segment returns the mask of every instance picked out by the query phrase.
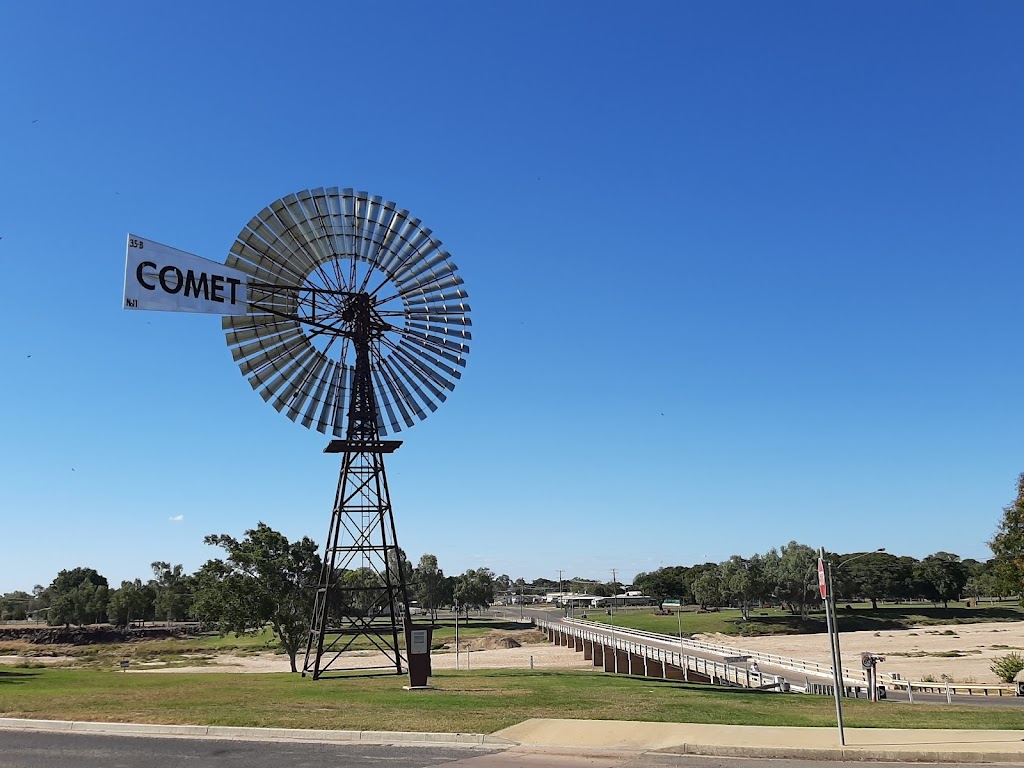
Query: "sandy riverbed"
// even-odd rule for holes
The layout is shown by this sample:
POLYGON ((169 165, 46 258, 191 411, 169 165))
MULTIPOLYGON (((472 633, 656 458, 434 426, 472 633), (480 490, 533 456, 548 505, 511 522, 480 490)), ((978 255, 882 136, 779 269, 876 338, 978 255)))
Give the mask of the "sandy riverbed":
MULTIPOLYGON (((903 679, 920 680, 928 675, 939 681, 944 675, 957 682, 997 683, 998 679, 989 669, 993 658, 1015 651, 1024 655, 1024 622, 993 622, 987 623, 927 626, 913 629, 876 632, 846 632, 841 635, 844 667, 857 669, 861 652, 869 652, 885 656, 887 660, 878 667, 883 674, 899 673, 903 679)), ((527 643, 515 648, 486 648, 473 650, 468 657, 469 669, 530 668, 531 657, 537 669, 593 669, 592 662, 584 659, 582 654, 567 648, 544 643, 527 643)), ((829 664, 829 653, 826 635, 784 635, 744 638, 707 633, 694 637, 741 650, 770 653, 829 664)), ((286 655, 262 653, 251 655, 218 654, 201 666, 178 666, 166 668, 133 663, 131 672, 288 672, 289 664, 286 655)), ((432 666, 436 670, 467 668, 467 654, 463 651, 458 656, 450 651, 432 653, 432 666)), ((0 656, 0 666, 29 662, 58 666, 76 661, 68 657, 0 656)), ((345 667, 370 667, 384 664, 383 656, 367 652, 346 653, 345 667)))
MULTIPOLYGON (((582 655, 564 647, 541 644, 511 648, 495 649, 460 652, 457 660, 455 652, 435 652, 430 656, 433 670, 455 669, 457 662, 460 669, 489 669, 510 668, 529 669, 532 660, 535 669, 593 669, 592 661, 584 660, 582 655)), ((149 673, 161 672, 165 673, 186 672, 208 673, 213 672, 262 673, 273 672, 288 672, 290 668, 287 656, 273 653, 263 653, 255 655, 239 656, 222 655, 211 660, 208 666, 162 668, 152 668, 134 671, 149 673)), ((382 654, 356 651, 344 654, 344 658, 336 667, 345 669, 380 666, 388 663, 382 654)), ((301 656, 298 660, 300 667, 302 662, 301 656)))
MULTIPOLYGON (((844 668, 860 668, 860 653, 869 652, 887 657, 878 669, 884 674, 898 673, 902 679, 919 680, 928 675, 938 681, 946 674, 952 681, 994 684, 1000 681, 989 669, 993 658, 1015 651, 1024 655, 1024 622, 990 622, 971 624, 933 625, 910 629, 875 632, 842 632, 841 645, 844 668)), ((826 664, 830 663, 828 642, 825 634, 807 635, 785 635, 742 638, 717 634, 705 634, 695 638, 746 650, 775 654, 826 664)))

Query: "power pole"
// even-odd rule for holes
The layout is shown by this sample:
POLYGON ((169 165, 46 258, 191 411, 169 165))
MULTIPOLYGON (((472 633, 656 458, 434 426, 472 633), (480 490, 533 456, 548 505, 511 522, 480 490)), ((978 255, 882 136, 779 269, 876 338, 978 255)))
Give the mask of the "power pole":
POLYGON ((612 623, 614 623, 614 613, 615 601, 617 594, 617 569, 613 568, 611 570, 613 578, 612 583, 613 595, 611 601, 611 606, 609 615, 612 619, 612 623))

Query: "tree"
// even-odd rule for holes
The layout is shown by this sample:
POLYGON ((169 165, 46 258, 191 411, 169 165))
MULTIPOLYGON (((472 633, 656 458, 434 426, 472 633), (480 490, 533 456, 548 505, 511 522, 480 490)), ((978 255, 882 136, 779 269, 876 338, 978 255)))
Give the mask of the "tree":
POLYGON ((842 578, 843 584, 842 592, 850 597, 859 596, 869 598, 872 604, 872 610, 877 610, 879 599, 897 597, 903 583, 910 575, 906 567, 899 557, 884 552, 852 553, 838 557, 837 561, 843 565, 839 570, 833 569, 833 578, 842 578))
POLYGON ((749 559, 735 555, 721 565, 721 591, 726 602, 738 604, 741 610, 741 616, 744 621, 749 620, 751 603, 765 598, 767 592, 767 584, 764 575, 763 560, 758 554, 749 559))
POLYGON ((693 597, 702 609, 718 605, 723 601, 721 576, 719 570, 711 570, 705 569, 692 584, 693 597))
POLYGON ((27 617, 33 597, 24 591, 16 591, 0 596, 0 619, 8 621, 24 621, 27 617))
POLYGON ((209 561, 200 568, 195 580, 195 611, 200 618, 217 623, 223 633, 231 631, 240 634, 270 625, 282 649, 288 654, 292 672, 297 672, 296 655, 307 638, 321 563, 316 544, 307 537, 290 544, 286 537, 261 522, 256 528, 246 531, 245 538, 238 540, 226 534, 205 536, 205 543, 223 548, 228 556, 209 561))
POLYGON ((192 600, 189 578, 183 572, 183 567, 179 564, 172 567, 166 562, 158 561, 150 564, 155 577, 152 583, 155 593, 154 614, 167 622, 184 620, 187 616, 192 600))
POLYGON ((689 603, 699 603, 701 602, 696 595, 697 594, 694 588, 697 581, 705 572, 712 572, 718 575, 720 567, 718 563, 705 563, 703 564, 696 564, 688 569, 683 576, 686 591, 683 597, 683 601, 689 603))
POLYGON ((412 587, 414 596, 420 607, 431 612, 432 621, 437 622, 437 611, 441 606, 450 604, 452 600, 452 595, 443 572, 439 567, 437 557, 432 554, 425 554, 420 557, 417 567, 413 571, 412 587))
POLYGON ((942 602, 947 609, 949 600, 959 599, 967 582, 967 572, 957 555, 940 551, 925 558, 921 563, 921 573, 929 589, 932 598, 942 602))
POLYGON ((784 602, 791 613, 798 614, 804 619, 808 618, 809 605, 821 599, 818 587, 817 563, 818 553, 806 545, 792 541, 782 547, 777 559, 773 564, 775 594, 784 602))
MULTIPOLYGON (((412 584, 414 569, 405 552, 401 547, 396 547, 387 551, 387 559, 388 567, 392 575, 393 583, 396 588, 398 584, 397 578, 400 571, 408 588, 412 584)), ((383 586, 383 580, 379 581, 383 586)), ((410 595, 410 600, 413 599, 410 595)))
POLYGON ((683 566, 669 566, 660 568, 650 573, 640 572, 634 578, 634 586, 645 594, 654 598, 660 603, 668 599, 678 599, 682 602, 689 593, 686 576, 690 569, 683 566))
POLYGON ((477 569, 468 569, 461 575, 455 578, 454 597, 459 602, 459 608, 465 610, 467 617, 470 608, 480 609, 486 608, 494 601, 494 577, 489 568, 484 567, 477 569))
POLYGON ((99 623, 105 621, 108 596, 108 580, 92 568, 79 567, 69 570, 62 570, 49 587, 50 597, 50 609, 47 620, 50 625, 99 623))
POLYGON ((133 620, 144 619, 153 609, 155 594, 152 586, 143 584, 139 578, 132 581, 122 581, 121 587, 113 592, 108 599, 107 612, 110 619, 116 625, 125 627, 130 625, 133 620))
POLYGON ((332 609, 342 615, 364 617, 378 614, 388 606, 380 603, 387 595, 383 579, 374 568, 366 566, 347 570, 341 573, 338 582, 340 589, 334 591, 332 609))
POLYGON ((1016 501, 1003 509, 1003 517, 989 545, 994 555, 997 572, 1005 582, 1008 592, 1019 595, 1024 599, 1024 472, 1018 477, 1016 501))

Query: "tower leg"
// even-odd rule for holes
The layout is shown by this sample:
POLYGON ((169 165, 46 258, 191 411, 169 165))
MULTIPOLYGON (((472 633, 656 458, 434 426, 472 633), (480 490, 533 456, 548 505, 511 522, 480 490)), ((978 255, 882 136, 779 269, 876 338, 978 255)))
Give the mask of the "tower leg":
POLYGON ((410 620, 405 556, 399 548, 382 453, 375 444, 346 441, 333 512, 318 583, 303 670, 315 680, 332 673, 370 672, 402 674, 407 665, 402 642, 410 620), (372 666, 353 666, 353 660, 341 656, 347 650, 378 650, 383 658, 372 666))

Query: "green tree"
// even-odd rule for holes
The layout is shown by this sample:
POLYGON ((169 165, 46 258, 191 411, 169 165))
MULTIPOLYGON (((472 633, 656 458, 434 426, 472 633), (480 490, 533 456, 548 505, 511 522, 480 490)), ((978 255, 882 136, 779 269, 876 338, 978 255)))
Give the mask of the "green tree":
POLYGON ((1024 472, 1017 479, 1017 495, 1015 501, 1003 509, 1003 516, 989 545, 993 553, 998 576, 1004 581, 1007 593, 1020 595, 1024 600, 1024 472))
POLYGON ((111 622, 119 626, 129 626, 132 621, 142 619, 152 612, 155 596, 153 589, 150 585, 144 585, 139 578, 132 581, 122 581, 121 587, 110 594, 107 604, 107 612, 111 622))
POLYGON ((481 609, 486 608, 494 601, 494 577, 489 568, 484 567, 476 569, 468 569, 462 574, 456 578, 453 596, 458 602, 460 610, 464 610, 468 618, 468 612, 470 608, 481 609))
POLYGON ((907 567, 900 558, 885 552, 853 553, 837 557, 835 561, 843 565, 840 569, 833 569, 833 576, 837 581, 842 579, 842 587, 837 583, 837 591, 849 597, 864 597, 870 599, 873 610, 877 610, 879 599, 895 599, 899 594, 903 584, 911 575, 907 567))
POLYGON ((437 556, 428 553, 421 556, 416 567, 413 571, 412 585, 414 598, 423 609, 429 610, 433 621, 437 622, 437 612, 440 607, 450 604, 452 600, 452 595, 442 569, 438 565, 437 556))
POLYGON ((369 615, 378 615, 388 607, 381 602, 387 599, 388 594, 382 578, 377 571, 369 567, 359 567, 342 572, 337 582, 341 588, 334 592, 334 598, 337 602, 332 606, 340 615, 365 617, 369 615))
POLYGON ((683 566, 670 566, 660 568, 650 573, 640 572, 634 578, 634 587, 662 603, 667 599, 678 599, 682 602, 690 595, 688 585, 687 575, 690 569, 683 566))
POLYGON ((168 562, 157 561, 150 564, 155 578, 152 583, 155 594, 154 611, 156 616, 167 622, 181 621, 187 618, 192 600, 190 580, 188 576, 184 574, 182 565, 178 564, 172 567, 168 562))
POLYGON ((695 601, 704 609, 719 605, 723 602, 722 581, 720 572, 717 568, 714 570, 704 569, 693 582, 691 587, 695 601))
POLYGON ((307 639, 321 563, 316 544, 307 537, 293 543, 261 521, 255 529, 248 530, 241 541, 225 534, 204 537, 205 543, 221 547, 226 553, 226 558, 208 561, 196 574, 194 611, 201 619, 217 623, 223 633, 231 631, 240 634, 270 625, 282 649, 288 654, 292 672, 297 672, 296 655, 307 639))
POLYGON ((818 585, 817 565, 818 553, 808 546, 792 541, 781 549, 769 572, 774 576, 774 593, 786 606, 791 613, 798 614, 804 619, 808 618, 809 606, 821 600, 818 585))
POLYGON ((100 623, 106 620, 106 605, 108 598, 108 580, 92 568, 79 567, 69 570, 61 570, 48 589, 50 596, 50 609, 46 619, 50 625, 100 623))
POLYGON ((929 588, 930 594, 948 608, 948 601, 959 599, 967 582, 967 572, 957 555, 940 551, 925 558, 921 563, 921 574, 929 588))
POLYGON ((764 598, 768 592, 768 585, 765 576, 763 560, 758 554, 748 559, 735 555, 721 565, 721 590, 725 601, 740 606, 743 621, 749 620, 751 604, 764 598))
POLYGON ((32 601, 32 596, 25 592, 21 591, 16 591, 2 595, 0 598, 0 619, 8 621, 24 621, 27 617, 32 601))
MULTIPOLYGON (((396 547, 387 551, 387 557, 388 567, 392 574, 392 578, 397 588, 397 576, 400 570, 408 589, 412 582, 414 569, 405 552, 401 547, 396 547)), ((383 585, 383 579, 379 581, 383 585)), ((410 600, 413 599, 410 595, 410 600)))

